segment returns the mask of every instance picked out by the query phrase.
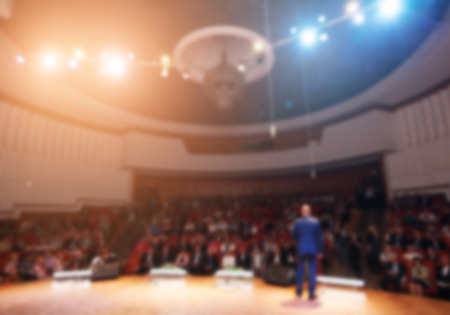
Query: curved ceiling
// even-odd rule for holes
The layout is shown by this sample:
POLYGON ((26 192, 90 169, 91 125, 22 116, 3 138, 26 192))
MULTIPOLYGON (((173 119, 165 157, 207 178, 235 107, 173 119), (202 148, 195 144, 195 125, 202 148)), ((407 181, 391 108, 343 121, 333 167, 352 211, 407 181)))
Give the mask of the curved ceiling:
MULTIPOLYGON (((264 34, 264 25, 262 0, 232 0, 222 1, 200 0, 166 0, 162 1, 124 0, 84 0, 70 1, 44 0, 15 0, 13 19, 1 21, 0 27, 23 52, 38 51, 48 47, 70 50, 74 47, 83 47, 88 54, 97 54, 104 49, 116 49, 124 51, 133 51, 138 58, 158 59, 162 53, 171 53, 179 40, 188 33, 203 27, 222 24, 237 25, 264 34)), ((367 25, 356 27, 347 22, 329 29, 330 41, 310 50, 303 49, 296 42, 278 49, 272 76, 274 96, 274 119, 298 126, 302 116, 309 112, 332 113, 349 104, 356 97, 369 93, 385 79, 392 78, 423 45, 430 35, 442 26, 449 0, 418 0, 413 2, 398 20, 387 23, 381 22, 374 16, 368 16, 367 25)), ((146 68, 135 67, 121 80, 110 80, 100 75, 96 65, 84 67, 75 73, 60 75, 55 79, 86 96, 128 112, 138 114, 164 124, 168 123, 174 126, 194 126, 198 132, 207 130, 202 127, 248 125, 256 127, 271 121, 267 91, 267 77, 248 86, 246 92, 233 111, 225 113, 218 112, 197 84, 184 80, 174 72, 168 79, 162 79, 158 71, 146 68)), ((272 42, 290 35, 289 31, 292 26, 302 27, 313 24, 320 13, 332 17, 341 15, 346 1, 326 0, 322 1, 296 0, 269 1, 269 22, 272 42)), ((387 101, 379 94, 364 102, 358 102, 359 106, 387 101)), ((417 91, 409 91, 409 97, 417 91)), ((375 1, 362 1, 369 4, 375 1)))

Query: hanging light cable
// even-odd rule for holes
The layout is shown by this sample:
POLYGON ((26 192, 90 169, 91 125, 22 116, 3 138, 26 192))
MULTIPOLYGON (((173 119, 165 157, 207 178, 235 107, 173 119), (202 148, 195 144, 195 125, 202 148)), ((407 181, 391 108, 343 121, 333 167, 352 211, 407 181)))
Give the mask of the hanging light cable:
MULTIPOLYGON (((271 72, 269 72, 267 80, 267 93, 268 99, 269 121, 269 133, 272 138, 275 138, 277 134, 277 130, 275 121, 274 102, 273 81, 273 77, 271 72)), ((268 0, 263 0, 263 9, 264 31, 266 39, 270 42, 271 38, 271 33, 269 21, 269 5, 268 0)))

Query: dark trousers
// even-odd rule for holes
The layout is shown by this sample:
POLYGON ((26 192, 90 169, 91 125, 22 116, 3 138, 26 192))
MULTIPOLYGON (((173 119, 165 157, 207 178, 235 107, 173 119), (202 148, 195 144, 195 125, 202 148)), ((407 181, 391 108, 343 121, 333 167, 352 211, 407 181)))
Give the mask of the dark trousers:
POLYGON ((317 260, 315 255, 300 255, 297 267, 297 295, 302 295, 303 290, 304 268, 306 263, 308 264, 309 278, 308 284, 309 294, 310 297, 315 295, 316 281, 317 264, 317 260))
POLYGON ((393 276, 387 275, 385 276, 384 276, 381 282, 381 287, 385 290, 389 290, 390 286, 392 286, 395 292, 396 290, 396 292, 400 291, 402 277, 400 276, 393 276))
POLYGON ((438 291, 438 295, 441 299, 450 300, 450 288, 444 287, 439 287, 438 285, 437 289, 438 291))

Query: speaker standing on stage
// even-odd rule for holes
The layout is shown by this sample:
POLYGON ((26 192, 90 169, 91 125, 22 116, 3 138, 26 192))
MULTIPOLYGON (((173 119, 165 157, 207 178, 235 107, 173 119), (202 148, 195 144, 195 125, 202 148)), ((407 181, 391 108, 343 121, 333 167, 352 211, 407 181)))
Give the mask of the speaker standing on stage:
POLYGON ((305 263, 308 263, 309 273, 309 299, 313 301, 316 297, 315 293, 317 264, 317 259, 322 257, 323 249, 323 237, 319 221, 311 216, 311 207, 306 204, 301 207, 301 212, 302 218, 296 220, 293 226, 292 235, 293 238, 297 243, 298 262, 297 269, 297 296, 302 297, 304 268, 305 263))

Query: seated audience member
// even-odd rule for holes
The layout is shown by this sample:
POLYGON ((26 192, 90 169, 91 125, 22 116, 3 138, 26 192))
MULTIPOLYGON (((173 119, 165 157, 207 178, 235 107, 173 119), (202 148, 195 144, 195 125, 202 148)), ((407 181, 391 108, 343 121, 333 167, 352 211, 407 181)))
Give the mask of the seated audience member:
POLYGON ((97 256, 96 255, 93 259, 90 266, 91 269, 101 265, 104 264, 107 256, 107 252, 104 248, 97 256))
POLYGON ((423 237, 421 232, 419 231, 414 231, 413 235, 410 239, 409 237, 408 244, 409 246, 413 246, 416 250, 424 250, 425 248, 425 240, 423 237))
POLYGON ((84 266, 85 262, 85 254, 81 249, 77 248, 74 248, 70 250, 69 249, 68 254, 69 258, 67 263, 64 267, 64 269, 75 270, 81 269, 84 266))
POLYGON ((44 265, 44 261, 42 257, 38 257, 36 260, 34 265, 31 271, 32 276, 33 274, 34 279, 39 280, 44 279, 47 277, 47 273, 44 265))
POLYGON ((440 259, 439 255, 436 250, 430 247, 426 250, 425 256, 425 260, 431 262, 435 263, 439 261, 440 259))
POLYGON ((441 231, 442 236, 448 240, 450 240, 450 224, 445 224, 447 225, 442 226, 441 231))
POLYGON ((274 246, 272 250, 270 251, 269 252, 267 256, 267 264, 270 265, 281 265, 282 260, 281 257, 280 249, 278 246, 274 246))
POLYGON ((418 219, 409 209, 403 218, 403 224, 413 226, 417 225, 418 219))
POLYGON ((436 271, 436 281, 438 293, 439 297, 443 299, 450 300, 450 260, 448 255, 443 255, 441 258, 441 263, 438 267, 436 271))
POLYGON ((416 295, 422 296, 425 288, 429 287, 430 283, 430 272, 423 262, 421 258, 415 258, 413 261, 413 265, 411 271, 411 277, 410 290, 411 294, 416 295))
POLYGON ((378 231, 375 225, 372 224, 368 226, 368 231, 366 235, 366 245, 365 249, 366 261, 369 268, 374 272, 378 272, 379 268, 379 263, 378 259, 380 250, 379 249, 378 242, 379 236, 378 231))
POLYGON ((36 280, 36 277, 33 271, 33 268, 35 264, 35 262, 31 254, 24 254, 19 261, 18 265, 18 269, 19 275, 21 279, 26 281, 29 280, 36 280))
POLYGON ((189 272, 193 274, 200 275, 205 273, 205 268, 204 270, 205 262, 205 254, 200 245, 196 245, 194 251, 191 256, 191 260, 189 266, 189 272))
POLYGON ((253 248, 250 256, 251 262, 251 269, 257 277, 258 276, 262 276, 265 270, 265 259, 264 255, 259 247, 260 246, 253 246, 253 248))
POLYGON ((362 247, 361 240, 354 231, 353 233, 352 231, 351 235, 349 247, 349 258, 350 266, 355 275, 359 278, 362 276, 361 271, 361 261, 362 247))
POLYGON ((383 252, 380 255, 379 262, 384 266, 390 262, 392 258, 392 257, 397 255, 392 249, 389 245, 385 245, 383 252))
POLYGON ((447 247, 444 241, 438 237, 437 236, 435 233, 428 233, 426 238, 425 241, 425 249, 432 248, 438 251, 446 250, 448 248, 447 247))
POLYGON ((154 236, 159 234, 161 229, 160 226, 158 219, 154 218, 152 221, 150 228, 150 234, 154 236))
POLYGON ((0 238, 0 253, 7 252, 11 250, 12 246, 11 239, 8 237, 2 237, 4 238, 0 238))
POLYGON ((186 269, 189 267, 190 257, 190 253, 186 250, 181 250, 176 257, 175 261, 175 265, 179 268, 186 269))
MULTIPOLYGON (((192 249, 190 244, 187 238, 185 237, 183 237, 180 242, 178 247, 178 251, 182 251, 184 250, 191 251, 192 249)), ((165 249, 166 253, 171 253, 172 255, 172 250, 170 246, 171 245, 165 244, 163 248, 163 252, 165 249)))
POLYGON ((384 270, 384 274, 381 281, 381 287, 385 290, 389 290, 391 285, 396 292, 400 291, 400 289, 406 270, 405 266, 400 262, 398 260, 396 255, 392 255, 390 262, 386 264, 384 270))
POLYGON ((156 256, 152 246, 150 246, 145 250, 144 250, 140 258, 139 266, 137 272, 139 274, 145 274, 149 272, 155 265, 156 267, 155 261, 156 263, 156 256))
POLYGON ((47 273, 52 274, 57 271, 61 271, 63 269, 62 254, 59 253, 57 254, 51 252, 47 252, 44 257, 44 266, 47 272, 47 273))
POLYGON ((425 224, 429 225, 432 224, 436 224, 438 220, 438 217, 429 209, 428 209, 424 211, 419 215, 420 222, 421 221, 425 224))
POLYGON ((205 256, 204 269, 206 274, 213 274, 218 268, 218 263, 216 251, 212 248, 208 248, 208 251, 206 257, 205 256))
POLYGON ((104 264, 111 262, 113 262, 117 260, 115 254, 108 252, 110 251, 106 248, 105 248, 96 256, 95 256, 90 265, 91 270, 92 269, 104 264))
POLYGON ((245 247, 241 246, 239 249, 236 259, 236 263, 237 267, 248 270, 250 267, 251 262, 250 261, 250 257, 245 247))
POLYGON ((191 220, 189 220, 189 222, 188 220, 184 226, 184 232, 189 233, 190 233, 194 232, 196 228, 195 223, 191 220))
POLYGON ((10 257, 5 266, 3 270, 3 274, 6 279, 10 281, 15 281, 19 279, 19 268, 18 270, 19 265, 18 264, 19 258, 17 253, 13 253, 10 257))
POLYGON ((223 255, 224 254, 230 252, 234 252, 236 249, 236 244, 233 242, 228 239, 230 238, 226 238, 221 244, 221 248, 220 249, 223 255))
POLYGON ((448 206, 442 210, 441 218, 440 223, 450 228, 450 207, 448 206))
POLYGON ((403 232, 403 230, 400 226, 395 228, 394 233, 391 234, 388 239, 388 243, 391 247, 396 248, 404 249, 406 247, 407 243, 407 239, 403 232))
POLYGON ((221 262, 222 268, 223 269, 227 269, 236 267, 236 259, 234 254, 230 251, 228 251, 222 258, 222 264, 221 262))
MULTIPOLYGON (((174 262, 176 258, 171 246, 169 244, 165 244, 162 249, 158 260, 157 263, 158 266, 163 266, 174 262)), ((180 252, 190 252, 188 251, 188 247, 187 245, 185 246, 181 246, 180 248, 180 252)))
POLYGON ((294 267, 295 263, 295 258, 296 252, 295 245, 286 240, 283 240, 279 248, 280 250, 281 261, 281 265, 288 267, 294 267))
POLYGON ((406 250, 402 255, 403 259, 413 262, 412 261, 417 258, 422 258, 421 254, 412 246, 410 246, 412 245, 408 246, 406 250))

